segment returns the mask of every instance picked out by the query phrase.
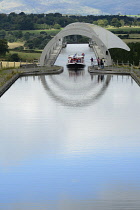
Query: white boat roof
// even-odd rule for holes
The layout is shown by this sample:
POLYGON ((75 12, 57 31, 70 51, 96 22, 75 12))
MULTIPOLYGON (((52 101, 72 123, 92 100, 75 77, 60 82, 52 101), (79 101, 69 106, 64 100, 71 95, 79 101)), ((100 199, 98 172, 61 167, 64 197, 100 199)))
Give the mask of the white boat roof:
POLYGON ((81 58, 85 56, 81 55, 70 55, 67 57, 72 57, 73 59, 73 57, 77 58, 77 57, 81 58))

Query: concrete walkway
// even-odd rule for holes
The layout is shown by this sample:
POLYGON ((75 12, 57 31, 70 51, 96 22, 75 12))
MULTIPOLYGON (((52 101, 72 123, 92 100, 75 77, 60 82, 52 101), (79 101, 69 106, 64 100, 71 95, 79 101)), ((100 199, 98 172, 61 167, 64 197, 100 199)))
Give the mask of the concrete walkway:
POLYGON ((113 66, 114 67, 108 66, 110 67, 105 67, 102 69, 100 68, 99 70, 98 66, 89 66, 88 69, 89 73, 94 74, 110 74, 129 75, 134 79, 139 86, 140 86, 140 69, 131 69, 120 67, 121 68, 117 67, 113 66))
POLYGON ((53 51, 50 55, 49 59, 48 59, 46 64, 49 65, 54 65, 55 62, 57 58, 61 51, 62 47, 63 46, 57 46, 55 50, 53 50, 53 51))

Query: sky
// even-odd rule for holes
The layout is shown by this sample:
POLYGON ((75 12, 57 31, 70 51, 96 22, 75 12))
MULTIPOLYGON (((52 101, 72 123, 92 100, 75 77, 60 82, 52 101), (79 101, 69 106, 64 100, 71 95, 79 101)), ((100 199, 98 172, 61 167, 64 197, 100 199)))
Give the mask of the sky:
POLYGON ((107 1, 101 0, 76 0, 78 1, 72 0, 22 0, 0 0, 0 13, 9 13, 14 12, 18 13, 22 12, 29 13, 53 13, 58 12, 64 14, 68 14, 89 15, 106 15, 104 14, 112 15, 117 14, 128 15, 135 15, 140 14, 140 5, 139 0, 132 0, 134 1, 128 0, 105 0, 107 1))

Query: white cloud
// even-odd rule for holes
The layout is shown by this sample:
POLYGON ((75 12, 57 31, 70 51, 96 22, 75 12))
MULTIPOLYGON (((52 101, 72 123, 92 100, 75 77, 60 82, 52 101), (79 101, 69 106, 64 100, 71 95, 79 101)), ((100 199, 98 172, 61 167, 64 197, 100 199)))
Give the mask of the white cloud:
POLYGON ((118 14, 118 12, 122 13, 123 14, 138 14, 139 12, 139 6, 138 8, 139 3, 138 0, 134 0, 133 3, 129 0, 122 0, 121 2, 108 0, 105 2, 102 0, 98 1, 92 0, 87 1, 85 0, 76 0, 78 1, 70 0, 71 1, 65 0, 34 0, 30 1, 24 0, 11 0, 9 3, 9 0, 2 0, 0 3, 0 12, 7 13, 14 12, 18 13, 22 11, 26 13, 41 13, 58 12, 64 14, 75 14, 88 15, 109 14, 118 14))
POLYGON ((19 1, 14 2, 16 1, 10 1, 9 3, 9 0, 4 0, 0 2, 0 7, 1 9, 0 10, 3 10, 12 9, 16 7, 24 6, 24 4, 19 1))

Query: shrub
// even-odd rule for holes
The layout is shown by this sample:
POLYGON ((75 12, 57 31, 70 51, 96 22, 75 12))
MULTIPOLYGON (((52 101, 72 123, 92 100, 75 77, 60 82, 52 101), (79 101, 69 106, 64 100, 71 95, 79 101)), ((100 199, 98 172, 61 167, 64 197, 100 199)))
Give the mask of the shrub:
POLYGON ((15 54, 9 54, 7 59, 10 61, 15 61, 16 62, 20 61, 20 57, 19 57, 18 53, 13 53, 15 54))

